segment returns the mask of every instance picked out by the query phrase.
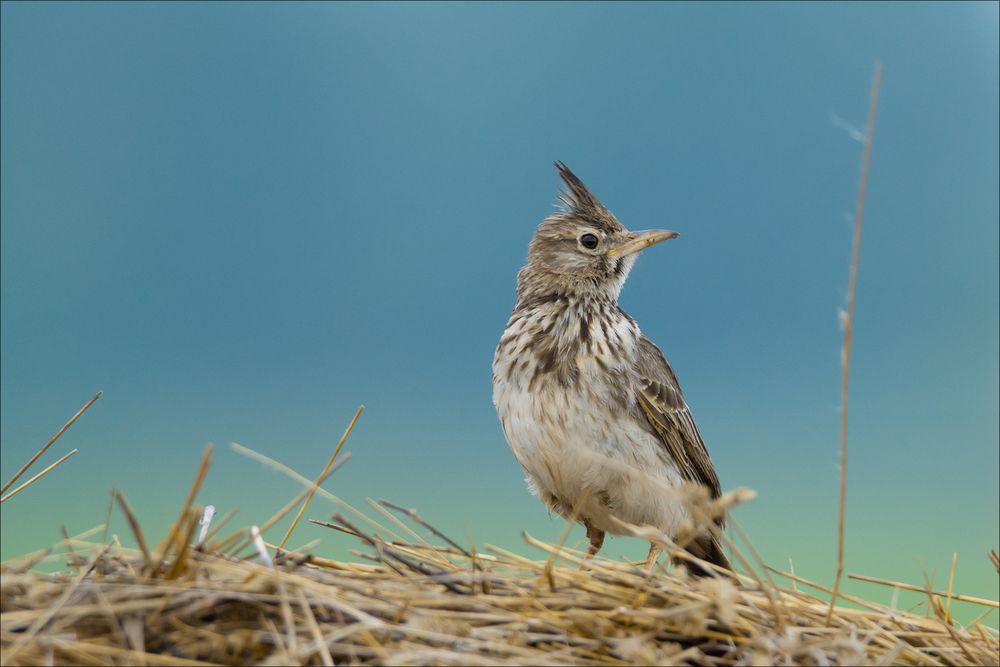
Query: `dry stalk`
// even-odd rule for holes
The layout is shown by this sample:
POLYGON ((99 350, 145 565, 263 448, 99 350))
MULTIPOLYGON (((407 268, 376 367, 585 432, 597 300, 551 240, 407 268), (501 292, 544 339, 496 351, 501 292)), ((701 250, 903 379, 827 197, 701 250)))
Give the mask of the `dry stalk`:
POLYGON ((322 480, 328 475, 342 448, 364 410, 364 405, 360 405, 350 422, 334 451, 331 457, 311 488, 303 504, 282 540, 278 546, 278 556, 284 547, 308 506, 312 500, 322 480))
POLYGON ((79 409, 61 429, 26 462, 18 472, 0 488, 0 494, 4 494, 63 434, 102 396, 103 392, 99 390, 80 410, 79 409))
POLYGON ((881 63, 875 62, 864 146, 855 218, 846 312, 843 319, 844 332, 841 359, 842 372, 841 385, 841 418, 840 485, 838 515, 838 537, 837 566, 828 614, 826 620, 827 625, 831 624, 844 566, 844 543, 846 504, 848 403, 851 353, 857 284, 857 277, 871 156, 882 74, 881 63))
MULTIPOLYGON (((920 593, 928 593, 928 588, 899 582, 891 581, 863 575, 853 574, 848 574, 849 579, 887 586, 920 593)), ((963 602, 995 608, 1000 608, 1000 602, 983 598, 952 593, 949 588, 949 592, 943 592, 930 590, 930 594, 935 596, 949 598, 953 600, 963 602)))
POLYGON ((64 462, 76 454, 80 450, 74 449, 50 465, 21 485, 0 499, 0 504, 10 499, 34 483, 59 466, 64 462))

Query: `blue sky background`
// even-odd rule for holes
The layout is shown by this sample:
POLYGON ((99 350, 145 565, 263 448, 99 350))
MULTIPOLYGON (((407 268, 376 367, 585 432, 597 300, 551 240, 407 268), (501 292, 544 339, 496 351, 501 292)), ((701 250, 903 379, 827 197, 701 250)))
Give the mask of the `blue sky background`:
MULTIPOLYGON (((55 447, 46 462, 76 446, 81 453, 37 487, 4 505, 1 548, 4 559, 101 522, 110 485, 122 488, 153 535, 174 518, 206 442, 216 442, 215 465, 199 501, 240 508, 239 523, 260 522, 296 492, 295 484, 227 449, 236 440, 312 476, 320 469, 359 402, 368 408, 349 445, 354 458, 327 486, 355 505, 372 495, 416 507, 460 538, 524 550, 520 529, 554 540, 562 529, 528 493, 502 436, 491 405, 490 366, 532 230, 553 207, 559 183, 551 161, 564 160, 628 226, 676 228, 682 237, 643 255, 621 300, 674 364, 726 487, 752 486, 761 498, 735 515, 768 560, 829 583, 835 559, 840 334, 836 312, 844 303, 861 146, 842 125, 864 126, 873 60, 885 66, 860 272, 851 395, 847 570, 922 583, 922 567, 944 582, 952 551, 958 551, 957 591, 996 597, 998 584, 985 553, 998 545, 998 182, 998 4, 840 4, 112 4, 3 3, 0 86, 2 265, 0 466, 5 480, 97 389, 106 395, 55 447)), ((343 555, 351 540, 305 527, 295 540, 323 537, 322 553, 343 555)), ((608 556, 645 553, 636 540, 609 541, 608 556)), ((848 588, 888 600, 885 589, 848 588)), ((332 507, 318 503, 309 514, 322 518, 332 507)))

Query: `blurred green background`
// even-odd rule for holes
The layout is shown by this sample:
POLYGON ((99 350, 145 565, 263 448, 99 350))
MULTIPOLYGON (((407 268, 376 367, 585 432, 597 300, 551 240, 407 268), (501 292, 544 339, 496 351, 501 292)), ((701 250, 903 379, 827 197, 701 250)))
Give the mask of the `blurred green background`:
MULTIPOLYGON (((216 442, 214 465, 198 501, 240 509, 235 524, 261 523, 298 490, 296 483, 228 450, 234 440, 314 477, 360 402, 368 407, 348 446, 354 457, 326 486, 357 507, 370 495, 414 507, 457 539, 530 552, 519 531, 555 541, 563 528, 527 491, 492 412, 490 371, 493 350, 513 303, 515 275, 535 225, 551 211, 559 184, 551 161, 565 160, 628 226, 677 228, 682 238, 644 254, 621 300, 673 362, 726 487, 752 486, 761 497, 735 514, 767 561, 823 583, 833 580, 836 542, 840 330, 836 313, 844 303, 863 126, 874 59, 886 65, 860 270, 851 395, 847 570, 921 584, 926 570, 944 588, 953 551, 958 553, 956 591, 997 598, 997 576, 985 554, 998 546, 998 7, 997 3, 842 4, 81 4, 4 2, 2 6, 2 108, 0 466, 5 480, 97 389, 106 394, 38 466, 75 447, 81 453, 43 482, 3 505, 0 556, 9 558, 102 522, 111 485, 124 490, 154 542, 176 515, 206 442, 216 442)), ((322 538, 318 553, 342 558, 356 545, 347 537, 303 524, 292 543, 322 538)), ((615 537, 605 548, 608 557, 644 555, 639 541, 615 537)), ((850 583, 846 589, 888 603, 891 590, 850 583)), ((318 498, 307 516, 325 518, 336 508, 318 498)), ((117 514, 111 530, 128 533, 117 514)))

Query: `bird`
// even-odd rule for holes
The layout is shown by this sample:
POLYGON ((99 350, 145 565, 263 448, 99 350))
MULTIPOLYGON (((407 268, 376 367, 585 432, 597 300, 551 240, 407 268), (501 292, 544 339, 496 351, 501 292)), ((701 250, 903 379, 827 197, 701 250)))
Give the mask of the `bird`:
MULTIPOLYGON (((629 231, 562 161, 554 162, 565 188, 559 195, 560 209, 540 222, 528 246, 527 261, 517 274, 516 302, 495 351, 492 367, 493 400, 506 441, 524 472, 530 490, 555 513, 583 524, 588 538, 587 559, 599 553, 606 534, 629 534, 620 522, 655 527, 671 537, 694 523, 696 536, 685 545, 690 554, 723 568, 732 569, 718 538, 725 518, 712 519, 719 531, 700 524, 676 490, 693 485, 706 488, 710 499, 721 496, 718 476, 674 372, 659 348, 641 332, 635 320, 618 303, 619 295, 640 251, 679 235, 669 230, 629 231)), ((662 549, 652 541, 645 567, 651 569, 662 549)), ((712 572, 693 561, 687 567, 694 576, 709 576, 712 572)))

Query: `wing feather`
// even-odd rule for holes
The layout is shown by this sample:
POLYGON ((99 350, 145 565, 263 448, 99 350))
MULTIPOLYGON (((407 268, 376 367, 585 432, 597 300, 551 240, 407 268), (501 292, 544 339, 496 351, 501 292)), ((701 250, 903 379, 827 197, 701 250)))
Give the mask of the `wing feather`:
POLYGON ((640 351, 638 363, 639 386, 636 391, 636 398, 652 428, 678 466, 685 480, 707 486, 713 498, 720 495, 720 483, 709 454, 682 394, 677 378, 659 348, 643 335, 640 339, 640 351))

